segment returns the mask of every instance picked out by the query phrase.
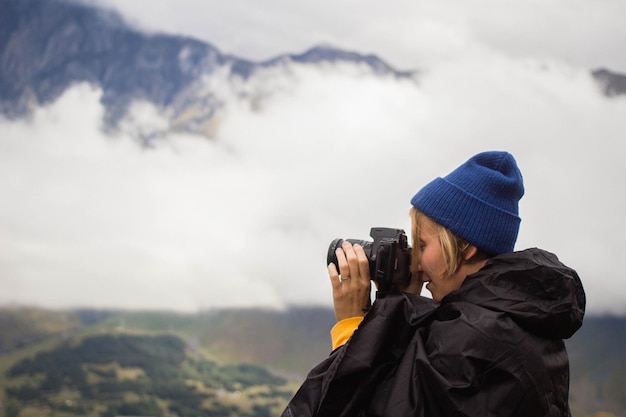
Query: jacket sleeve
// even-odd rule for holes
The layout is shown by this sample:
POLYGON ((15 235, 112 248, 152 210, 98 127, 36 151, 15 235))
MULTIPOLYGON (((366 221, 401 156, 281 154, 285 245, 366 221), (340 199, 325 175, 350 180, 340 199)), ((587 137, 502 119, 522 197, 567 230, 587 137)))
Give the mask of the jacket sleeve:
POLYGON ((334 350, 344 345, 350 338, 359 326, 362 321, 363 321, 364 317, 360 316, 361 317, 354 317, 342 320, 335 324, 330 333, 331 334, 332 348, 334 350))
MULTIPOLYGON (((393 294, 375 302, 363 321, 347 343, 333 352, 331 356, 313 368, 282 414, 283 417, 331 417, 354 416, 369 407, 375 390, 381 381, 386 379, 393 372, 414 335, 418 324, 413 322, 415 315, 407 306, 407 299, 401 294, 393 294)), ((430 303, 424 303, 424 309, 428 314, 433 308, 430 303)))

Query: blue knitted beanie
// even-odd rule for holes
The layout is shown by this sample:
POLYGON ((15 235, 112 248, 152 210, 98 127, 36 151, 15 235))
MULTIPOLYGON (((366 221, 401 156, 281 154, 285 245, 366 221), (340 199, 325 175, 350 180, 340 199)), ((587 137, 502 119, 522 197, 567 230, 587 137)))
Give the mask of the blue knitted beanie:
POLYGON ((422 188, 411 200, 412 205, 437 222, 479 249, 491 255, 513 252, 519 229, 518 203, 524 193, 523 179, 514 157, 507 152, 489 151, 475 155, 444 178, 437 178, 422 188))

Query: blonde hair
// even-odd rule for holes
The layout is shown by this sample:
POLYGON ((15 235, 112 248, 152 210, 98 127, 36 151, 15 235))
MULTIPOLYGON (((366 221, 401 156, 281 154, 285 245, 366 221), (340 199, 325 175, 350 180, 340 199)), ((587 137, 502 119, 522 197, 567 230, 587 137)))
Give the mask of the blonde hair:
POLYGON ((452 275, 459 269, 464 262, 471 263, 483 260, 488 259, 489 255, 479 249, 471 258, 466 260, 466 256, 472 245, 470 243, 456 235, 451 231, 433 220, 415 207, 411 207, 410 212, 410 216, 412 220, 412 228, 411 232, 413 243, 412 253, 411 272, 417 273, 421 254, 419 241, 420 231, 423 226, 423 222, 428 222, 437 235, 442 251, 446 268, 447 275, 452 275))

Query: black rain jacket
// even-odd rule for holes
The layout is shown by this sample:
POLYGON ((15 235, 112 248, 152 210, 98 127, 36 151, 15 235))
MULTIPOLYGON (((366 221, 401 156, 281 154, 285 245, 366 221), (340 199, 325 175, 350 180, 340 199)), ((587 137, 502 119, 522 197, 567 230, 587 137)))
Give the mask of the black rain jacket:
POLYGON ((386 416, 390 417, 489 416, 518 416, 523 417, 570 416, 568 401, 569 381, 569 362, 563 339, 571 337, 582 324, 585 307, 585 294, 577 273, 560 262, 555 255, 538 248, 495 256, 478 272, 466 278, 461 288, 449 294, 438 305, 426 297, 398 292, 376 301, 350 340, 312 370, 283 413, 282 417, 386 416))

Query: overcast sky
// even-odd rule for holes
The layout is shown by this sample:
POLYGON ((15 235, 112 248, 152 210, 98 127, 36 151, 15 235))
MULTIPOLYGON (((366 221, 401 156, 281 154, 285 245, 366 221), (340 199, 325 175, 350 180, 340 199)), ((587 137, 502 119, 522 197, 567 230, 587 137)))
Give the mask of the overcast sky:
POLYGON ((148 3, 144 0, 82 0, 88 3, 100 4, 121 11, 128 21, 147 30, 184 34, 208 41, 224 52, 255 60, 264 60, 279 54, 301 52, 315 44, 326 43, 364 53, 375 53, 399 69, 422 68, 482 51, 490 51, 512 59, 519 58, 557 60, 579 67, 594 68, 605 66, 617 71, 626 72, 626 24, 626 0, 475 0, 470 2, 459 0, 400 0, 384 2, 374 0, 316 1, 266 0, 261 4, 253 0, 155 0, 148 3))
MULTIPOLYGON (((101 0, 97 3, 118 9, 131 23, 145 30, 181 33, 207 40, 224 52, 260 61, 282 53, 297 53, 321 42, 381 57, 396 68, 423 70, 418 81, 375 78, 349 68, 299 68, 289 75, 268 73, 253 78, 249 88, 269 92, 254 109, 230 97, 213 140, 187 135, 172 135, 152 149, 143 149, 127 135, 108 137, 98 130, 103 112, 99 103, 100 91, 84 85, 71 89, 52 106, 38 110, 31 121, 0 121, 0 303, 95 307, 164 308, 188 311, 223 306, 330 304, 330 288, 325 271, 326 249, 334 237, 367 238, 370 226, 409 228, 409 198, 433 177, 445 175, 475 153, 489 149, 508 149, 519 160, 527 190, 520 207, 522 223, 517 249, 538 246, 556 253, 565 263, 578 270, 586 287, 589 311, 626 313, 626 282, 618 262, 625 250, 624 234, 626 98, 604 99, 588 70, 603 67, 626 72, 625 1, 476 1, 397 2, 393 8, 375 1, 317 2, 265 1, 262 8, 253 2, 169 1, 101 0)), ((167 124, 150 105, 137 103, 127 124, 167 124)))

